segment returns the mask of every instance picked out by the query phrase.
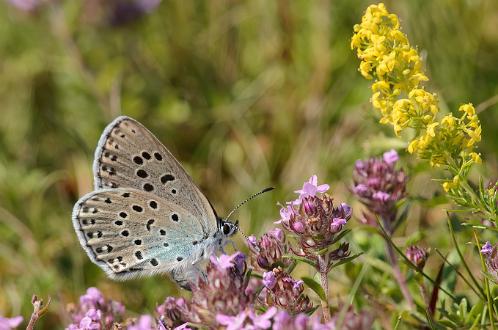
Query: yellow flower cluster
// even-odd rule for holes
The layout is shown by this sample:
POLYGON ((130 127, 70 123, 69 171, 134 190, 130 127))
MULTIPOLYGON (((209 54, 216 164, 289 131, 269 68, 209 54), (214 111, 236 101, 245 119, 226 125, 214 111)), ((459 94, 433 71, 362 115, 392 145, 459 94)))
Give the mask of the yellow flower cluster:
POLYGON ((445 166, 453 172, 454 178, 445 182, 443 186, 446 191, 459 187, 460 177, 466 175, 471 165, 481 161, 480 156, 474 150, 476 143, 480 141, 481 127, 474 108, 470 103, 460 106, 461 117, 455 117, 450 114, 437 121, 437 115, 439 111, 437 96, 426 91, 421 84, 428 79, 423 71, 421 59, 416 49, 411 46, 406 35, 400 29, 398 17, 388 12, 384 4, 368 6, 361 23, 354 26, 354 33, 351 43, 352 49, 357 49, 357 56, 361 61, 359 70, 365 78, 374 80, 372 87, 372 104, 381 114, 380 122, 392 125, 396 135, 407 128, 414 128, 418 135, 409 143, 408 152, 417 154, 420 158, 429 160, 433 166, 445 166))

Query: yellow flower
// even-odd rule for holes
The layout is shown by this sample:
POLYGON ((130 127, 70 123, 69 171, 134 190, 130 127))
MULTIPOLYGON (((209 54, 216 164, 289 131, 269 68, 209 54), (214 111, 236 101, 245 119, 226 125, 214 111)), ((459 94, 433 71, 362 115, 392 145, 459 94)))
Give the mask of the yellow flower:
POLYGON ((452 180, 453 181, 447 181, 443 183, 443 189, 447 192, 458 187, 460 183, 460 178, 457 174, 452 180))
POLYGON ((468 155, 470 156, 472 161, 475 163, 479 164, 483 161, 482 160, 479 153, 473 152, 472 152, 468 155))
POLYGON ((448 191, 459 187, 460 175, 466 175, 471 164, 481 162, 480 155, 474 151, 476 145, 481 139, 481 126, 474 107, 471 103, 460 106, 459 111, 463 114, 459 117, 449 114, 437 120, 439 109, 437 95, 427 91, 420 85, 428 79, 423 70, 422 61, 416 49, 410 45, 408 38, 401 30, 397 16, 388 12, 383 3, 368 6, 360 24, 354 25, 354 34, 351 41, 351 47, 356 50, 360 63, 359 70, 366 79, 373 79, 371 105, 381 113, 380 123, 385 124, 392 124, 396 136, 409 127, 415 129, 417 134, 409 144, 407 149, 410 153, 415 154, 421 159, 429 160, 432 166, 446 166, 456 173, 453 180, 444 182, 443 187, 448 191))
POLYGON ((476 113, 475 110, 475 109, 471 103, 467 104, 465 104, 461 106, 460 105, 459 111, 465 112, 467 114, 468 118, 474 117, 476 113))

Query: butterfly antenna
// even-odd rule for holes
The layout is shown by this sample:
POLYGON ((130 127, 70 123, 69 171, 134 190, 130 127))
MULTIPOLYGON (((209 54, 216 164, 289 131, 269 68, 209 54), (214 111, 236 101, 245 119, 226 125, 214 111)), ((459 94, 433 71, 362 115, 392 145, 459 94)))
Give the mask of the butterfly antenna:
POLYGON ((237 230, 246 240, 246 241, 248 240, 248 236, 243 232, 242 231, 239 226, 239 222, 238 219, 235 223, 236 228, 237 226, 237 230))
POLYGON ((238 204, 228 215, 226 218, 227 222, 231 216, 236 211, 242 206, 251 200, 260 195, 274 189, 274 187, 268 187, 259 192, 252 195, 243 201, 238 204))

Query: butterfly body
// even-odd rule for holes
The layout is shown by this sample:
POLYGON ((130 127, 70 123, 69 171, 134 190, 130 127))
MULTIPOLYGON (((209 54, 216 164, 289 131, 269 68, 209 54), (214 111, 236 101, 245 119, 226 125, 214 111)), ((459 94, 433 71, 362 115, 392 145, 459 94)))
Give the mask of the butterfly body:
POLYGON ((179 284, 184 287, 203 274, 202 261, 221 250, 228 241, 229 237, 237 231, 237 226, 219 218, 209 202, 169 151, 143 126, 131 118, 122 116, 115 119, 104 131, 97 146, 93 168, 95 184, 95 191, 83 196, 74 206, 72 219, 75 230, 82 246, 93 262, 103 269, 110 278, 121 280, 167 272, 179 284))

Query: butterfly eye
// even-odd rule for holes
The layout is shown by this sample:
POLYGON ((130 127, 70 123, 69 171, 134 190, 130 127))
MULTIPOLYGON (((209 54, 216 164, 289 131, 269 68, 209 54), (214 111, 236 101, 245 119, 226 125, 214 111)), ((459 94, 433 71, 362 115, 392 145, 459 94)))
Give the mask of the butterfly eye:
POLYGON ((225 223, 224 225, 223 223, 223 227, 222 230, 224 235, 226 236, 230 233, 231 229, 229 225, 225 223))

